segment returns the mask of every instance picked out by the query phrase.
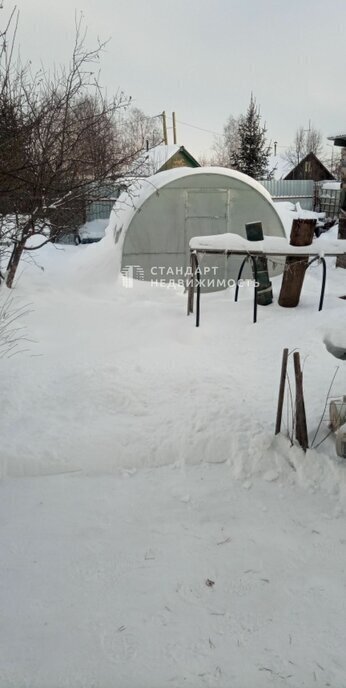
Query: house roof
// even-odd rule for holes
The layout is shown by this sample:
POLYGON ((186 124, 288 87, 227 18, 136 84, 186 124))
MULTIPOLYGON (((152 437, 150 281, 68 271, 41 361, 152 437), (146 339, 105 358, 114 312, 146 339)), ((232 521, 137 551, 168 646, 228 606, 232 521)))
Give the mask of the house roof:
POLYGON ((332 174, 326 165, 311 151, 298 163, 295 165, 293 165, 286 160, 282 155, 271 156, 269 159, 268 170, 273 173, 273 180, 283 180, 294 170, 305 163, 312 155, 320 166, 320 167, 324 169, 326 173, 326 177, 329 178, 332 174))
POLYGON ((286 176, 295 170, 299 167, 303 167, 306 161, 307 161, 312 158, 317 162, 320 167, 324 170, 326 174, 326 178, 334 178, 333 174, 331 172, 327 167, 316 155, 316 154, 311 151, 298 163, 293 168, 292 166, 291 170, 286 173, 286 176))
POLYGON ((291 163, 290 163, 281 155, 274 155, 269 158, 268 165, 268 170, 273 173, 273 180, 279 180, 284 179, 286 175, 290 172, 293 167, 291 163))
POLYGON ((327 136, 328 140, 334 141, 334 145, 346 147, 346 133, 339 133, 328 137, 327 136))
POLYGON ((193 165, 195 167, 200 167, 200 165, 196 159, 187 150, 184 146, 180 146, 177 144, 167 145, 161 144, 146 151, 140 154, 139 158, 136 162, 136 167, 143 167, 143 176, 150 176, 159 172, 162 168, 175 154, 179 152, 186 156, 193 165))

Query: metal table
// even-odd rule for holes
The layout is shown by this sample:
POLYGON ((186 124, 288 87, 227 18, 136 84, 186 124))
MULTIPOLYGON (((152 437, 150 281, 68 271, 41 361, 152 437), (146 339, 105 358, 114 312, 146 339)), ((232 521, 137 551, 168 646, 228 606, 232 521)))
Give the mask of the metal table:
POLYGON ((251 248, 251 253, 247 250, 234 249, 208 248, 196 248, 190 247, 190 261, 191 271, 190 280, 188 288, 188 297, 187 314, 193 313, 194 309, 194 295, 196 292, 196 327, 199 327, 200 322, 201 302, 201 285, 198 276, 200 273, 198 255, 224 255, 228 258, 233 255, 241 255, 245 256, 238 273, 235 294, 235 303, 238 300, 239 284, 244 267, 247 261, 252 261, 254 282, 253 322, 257 323, 257 268, 255 260, 256 256, 277 257, 288 257, 311 258, 306 267, 308 268, 313 262, 320 261, 322 265, 322 283, 318 310, 321 311, 323 306, 326 278, 326 264, 325 257, 335 257, 341 255, 346 255, 346 252, 341 249, 332 252, 326 251, 323 256, 320 255, 321 249, 317 251, 313 249, 313 245, 305 247, 301 247, 295 252, 294 247, 290 245, 289 251, 256 250, 251 248))

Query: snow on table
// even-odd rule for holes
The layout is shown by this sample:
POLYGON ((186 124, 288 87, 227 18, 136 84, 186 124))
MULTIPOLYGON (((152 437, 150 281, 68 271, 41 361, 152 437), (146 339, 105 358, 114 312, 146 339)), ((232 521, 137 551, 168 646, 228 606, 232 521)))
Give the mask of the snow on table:
POLYGON ((278 237, 265 236, 263 240, 257 241, 250 241, 239 235, 234 233, 224 233, 226 234, 193 237, 190 241, 190 250, 205 252, 214 252, 247 253, 255 254, 262 253, 268 255, 301 255, 308 256, 341 255, 346 253, 346 241, 337 239, 328 241, 316 239, 311 245, 307 246, 299 247, 291 245, 286 238, 278 237))

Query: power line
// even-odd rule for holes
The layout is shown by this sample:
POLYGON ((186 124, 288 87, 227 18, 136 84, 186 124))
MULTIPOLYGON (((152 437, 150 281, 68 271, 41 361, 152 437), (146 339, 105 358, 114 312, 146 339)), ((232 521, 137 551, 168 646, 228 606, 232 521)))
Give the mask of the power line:
POLYGON ((225 137, 225 134, 204 128, 188 123, 178 120, 177 119, 177 123, 202 131, 208 133, 210 133, 217 136, 224 137, 225 137))
MULTIPOLYGON (((214 130, 212 130, 179 120, 175 120, 181 125, 186 126, 203 132, 212 134, 219 137, 226 138, 228 136, 224 133, 217 132, 214 130)), ((162 117, 162 113, 157 114, 157 115, 145 117, 149 120, 158 118, 162 117)), ((281 145, 277 144, 277 148, 281 148, 286 149, 290 146, 282 144, 281 145)), ((166 119, 172 119, 168 114, 166 119)), ((170 130, 173 127, 169 127, 170 130)))
MULTIPOLYGON (((220 137, 227 138, 227 135, 224 133, 217 132, 213 130, 211 130, 194 125, 190 123, 183 122, 179 120, 177 120, 178 123, 201 131, 213 134, 220 137)), ((277 145, 278 148, 285 148, 285 149, 289 146, 285 145, 280 144, 282 145, 277 145)))

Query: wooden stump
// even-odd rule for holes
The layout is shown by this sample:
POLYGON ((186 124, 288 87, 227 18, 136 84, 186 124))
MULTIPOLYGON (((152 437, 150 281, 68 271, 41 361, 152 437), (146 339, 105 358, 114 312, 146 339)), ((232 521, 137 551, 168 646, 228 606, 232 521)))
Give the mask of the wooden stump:
MULTIPOLYGON (((286 257, 285 266, 280 294, 278 302, 281 307, 295 307, 298 305, 305 275, 306 268, 308 264, 309 259, 304 257, 286 257)), ((293 221, 290 239, 290 244, 294 246, 306 246, 311 245, 313 238, 316 224, 316 220, 308 219, 295 219, 293 221)))

